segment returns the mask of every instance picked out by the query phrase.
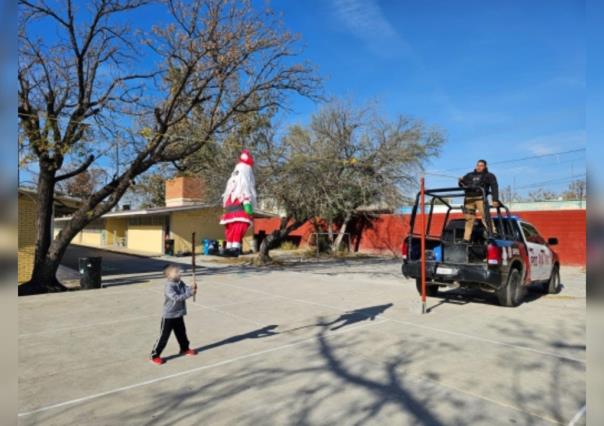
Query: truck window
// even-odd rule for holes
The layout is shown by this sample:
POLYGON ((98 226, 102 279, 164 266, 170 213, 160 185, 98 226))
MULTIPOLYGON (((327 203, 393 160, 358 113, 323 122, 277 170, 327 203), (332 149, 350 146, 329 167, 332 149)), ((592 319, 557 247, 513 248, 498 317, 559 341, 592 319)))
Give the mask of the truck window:
POLYGON ((525 237, 528 242, 530 242, 538 244, 544 244, 545 242, 538 232, 533 226, 523 222, 521 224, 525 237))

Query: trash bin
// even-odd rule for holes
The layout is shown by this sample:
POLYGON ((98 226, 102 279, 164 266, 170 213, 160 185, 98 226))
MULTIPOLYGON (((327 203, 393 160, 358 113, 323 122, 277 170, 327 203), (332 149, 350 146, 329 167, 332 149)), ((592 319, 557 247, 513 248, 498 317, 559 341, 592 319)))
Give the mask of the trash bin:
POLYGON ((101 267, 102 257, 86 257, 84 258, 79 258, 79 263, 80 285, 81 289, 88 289, 101 288, 101 267))
POLYGON ((218 240, 210 240, 210 254, 215 254, 213 255, 219 254, 218 246, 219 246, 218 240))
POLYGON ((203 254, 207 256, 208 254, 209 256, 210 249, 210 245, 211 241, 208 239, 204 239, 203 242, 203 254))
POLYGON ((174 256, 174 248, 175 244, 174 239, 167 239, 165 240, 165 244, 164 251, 165 255, 174 256))

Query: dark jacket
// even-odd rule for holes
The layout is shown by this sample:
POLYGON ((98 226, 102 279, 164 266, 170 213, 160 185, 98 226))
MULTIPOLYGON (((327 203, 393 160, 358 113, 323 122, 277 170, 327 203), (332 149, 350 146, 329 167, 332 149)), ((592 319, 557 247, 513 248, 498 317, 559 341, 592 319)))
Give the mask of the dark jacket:
MULTIPOLYGON (((499 201, 498 184, 495 175, 489 172, 486 168, 481 174, 475 170, 467 174, 459 180, 459 187, 482 187, 485 191, 486 195, 492 194, 492 201, 499 201)), ((466 192, 466 196, 481 196, 481 192, 478 190, 470 190, 466 192)))

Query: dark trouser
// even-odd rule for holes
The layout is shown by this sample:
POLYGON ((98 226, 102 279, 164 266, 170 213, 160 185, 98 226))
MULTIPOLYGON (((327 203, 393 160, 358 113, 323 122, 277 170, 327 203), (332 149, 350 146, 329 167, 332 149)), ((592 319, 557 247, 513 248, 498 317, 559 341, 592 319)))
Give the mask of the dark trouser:
POLYGON ((151 358, 159 357, 164 349, 169 339, 171 333, 173 330, 180 347, 181 352, 189 350, 189 342, 186 334, 186 330, 184 321, 184 317, 178 317, 176 318, 162 318, 160 335, 151 353, 151 358))

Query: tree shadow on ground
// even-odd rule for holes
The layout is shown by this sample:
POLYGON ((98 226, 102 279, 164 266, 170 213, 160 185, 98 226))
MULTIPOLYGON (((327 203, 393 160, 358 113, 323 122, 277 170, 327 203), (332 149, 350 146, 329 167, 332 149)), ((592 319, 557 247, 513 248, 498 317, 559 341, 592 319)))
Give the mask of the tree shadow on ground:
MULTIPOLYGON (((250 354, 234 363, 225 363, 220 371, 212 369, 186 375, 187 379, 177 387, 169 380, 156 384, 125 409, 117 412, 111 410, 112 398, 97 399, 93 410, 86 411, 91 420, 109 424, 202 424, 223 423, 253 425, 271 423, 304 425, 322 423, 345 424, 387 423, 427 425, 451 425, 511 423, 534 424, 544 420, 535 415, 535 403, 551 414, 553 420, 561 422, 570 420, 560 406, 564 398, 574 398, 578 404, 583 394, 574 387, 577 383, 568 381, 568 376, 584 366, 573 361, 552 359, 530 352, 516 353, 514 347, 499 354, 497 374, 501 376, 485 394, 476 396, 484 387, 483 370, 467 370, 464 381, 454 384, 464 389, 452 388, 440 383, 450 377, 441 378, 443 354, 466 351, 463 341, 441 341, 410 331, 399 337, 386 333, 372 345, 367 345, 366 332, 349 333, 356 327, 347 327, 364 320, 375 321, 392 303, 352 310, 331 321, 321 321, 308 324, 319 328, 315 337, 301 341, 287 341, 287 351, 281 352, 277 346, 273 352, 282 356, 266 360, 263 354, 250 354), (506 404, 519 408, 503 418, 494 418, 491 409, 495 406, 489 398, 491 390, 506 404), (543 386, 530 386, 531 372, 546 374, 550 382, 543 386), (113 414, 103 416, 104 409, 113 414)), ((502 335, 514 333, 527 339, 556 347, 557 342, 566 342, 572 351, 579 350, 582 342, 570 338, 578 330, 562 327, 549 330, 532 330, 521 318, 498 323, 494 327, 502 335)), ((253 339, 282 335, 274 324, 202 347, 202 351, 253 339)), ((47 421, 59 415, 69 419, 74 406, 46 413, 39 419, 47 421)))
POLYGON ((524 412, 524 424, 530 425, 537 424, 538 418, 527 413, 536 413, 548 418, 552 423, 567 424, 586 402, 585 385, 585 329, 579 320, 572 325, 560 318, 546 328, 527 327, 527 323, 520 319, 510 318, 504 322, 492 325, 498 333, 505 336, 513 335, 516 339, 516 344, 532 347, 550 347, 552 352, 530 356, 514 356, 510 354, 501 355, 499 361, 509 373, 510 390, 509 394, 513 404, 524 412), (536 391, 532 383, 536 375, 546 378, 545 392, 536 391))

